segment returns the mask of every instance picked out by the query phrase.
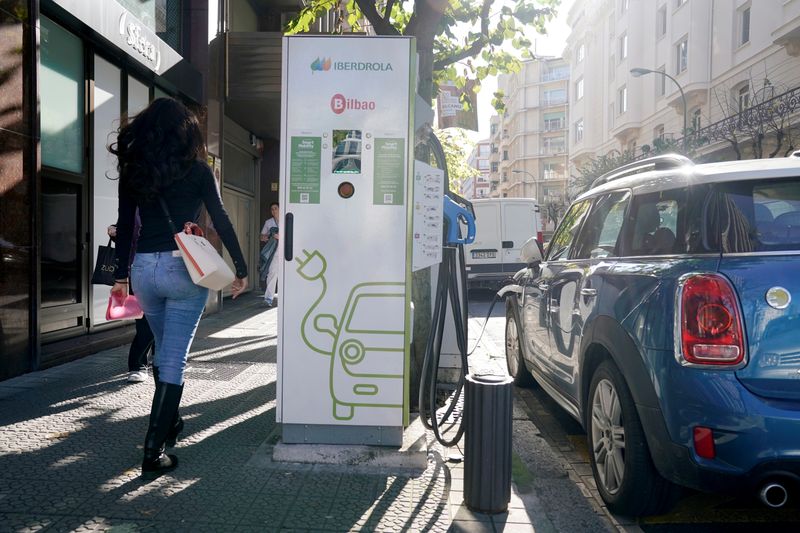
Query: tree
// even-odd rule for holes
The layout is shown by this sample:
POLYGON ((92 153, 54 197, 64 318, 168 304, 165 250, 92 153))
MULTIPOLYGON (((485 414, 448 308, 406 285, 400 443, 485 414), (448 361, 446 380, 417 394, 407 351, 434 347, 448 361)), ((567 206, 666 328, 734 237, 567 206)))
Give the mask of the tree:
MULTIPOLYGON (((439 82, 447 80, 455 82, 458 87, 464 87, 467 77, 474 79, 476 93, 480 88, 480 81, 497 73, 519 71, 519 57, 530 57, 530 43, 523 31, 531 27, 540 33, 544 32, 545 23, 553 17, 560 0, 508 0, 502 3, 491 0, 377 0, 310 0, 286 29, 289 33, 306 32, 315 20, 332 10, 338 11, 341 32, 347 27, 354 31, 363 31, 360 21, 366 20, 377 35, 396 36, 415 36, 419 60, 417 93, 429 106, 433 102, 439 82), (502 46, 507 43, 519 52, 516 56, 502 46)), ((431 319, 430 298, 431 292, 429 268, 414 273, 412 298, 415 303, 411 389, 412 403, 416 404, 418 379, 431 319)), ((430 160, 430 154, 424 149, 416 149, 416 157, 424 161, 430 160)))
POLYGON ((457 128, 448 128, 440 130, 436 130, 435 134, 440 141, 444 150, 448 168, 449 180, 451 190, 457 191, 460 184, 464 182, 468 178, 476 176, 479 172, 468 164, 467 161, 474 144, 468 137, 463 129, 457 128))

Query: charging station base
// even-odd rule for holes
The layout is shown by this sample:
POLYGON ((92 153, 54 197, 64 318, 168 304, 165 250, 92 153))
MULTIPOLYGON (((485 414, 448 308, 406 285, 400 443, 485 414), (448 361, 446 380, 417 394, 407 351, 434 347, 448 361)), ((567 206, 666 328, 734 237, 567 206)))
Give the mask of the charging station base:
MULTIPOLYGON (((312 444, 307 442, 293 443, 286 440, 287 426, 283 426, 283 439, 274 445, 272 452, 272 460, 276 462, 284 462, 314 464, 356 465, 379 468, 407 468, 424 470, 427 466, 428 444, 425 429, 418 417, 413 417, 411 425, 403 431, 399 428, 383 428, 385 429, 400 430, 400 441, 394 445, 383 442, 379 445, 349 444, 312 444)), ((330 435, 327 435, 327 442, 331 441, 330 435)), ((340 425, 336 429, 342 429, 340 425)))
POLYGON ((282 427, 282 441, 288 444, 338 444, 361 445, 398 446, 402 445, 403 439, 403 427, 359 426, 288 424, 284 423, 282 427))

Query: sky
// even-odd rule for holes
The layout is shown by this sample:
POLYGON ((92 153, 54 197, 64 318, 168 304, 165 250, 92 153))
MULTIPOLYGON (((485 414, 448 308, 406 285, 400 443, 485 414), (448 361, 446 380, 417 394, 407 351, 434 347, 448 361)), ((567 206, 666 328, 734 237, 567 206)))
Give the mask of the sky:
MULTIPOLYGON (((561 0, 561 4, 558 10, 558 16, 546 25, 547 35, 541 35, 532 30, 525 34, 535 45, 536 54, 548 56, 560 56, 564 50, 569 32, 569 27, 566 22, 568 12, 575 0, 561 0)), ((478 98, 478 113, 479 133, 469 135, 473 141, 488 139, 490 132, 490 117, 496 113, 491 103, 493 93, 497 90, 497 79, 493 77, 484 79, 478 98)))

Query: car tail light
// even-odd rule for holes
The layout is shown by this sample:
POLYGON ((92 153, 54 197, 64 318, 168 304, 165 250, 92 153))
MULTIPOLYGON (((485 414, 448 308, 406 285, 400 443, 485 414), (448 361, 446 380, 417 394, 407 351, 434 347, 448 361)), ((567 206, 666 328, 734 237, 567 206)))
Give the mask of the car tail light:
POLYGON ((712 429, 706 427, 698 426, 693 428, 693 438, 695 450, 698 456, 708 459, 715 459, 715 447, 712 429))
POLYGON ((737 365, 743 361, 745 352, 743 328, 736 295, 731 285, 724 277, 714 274, 699 274, 690 277, 684 281, 680 298, 680 330, 682 355, 685 362, 692 364, 723 366, 737 365))

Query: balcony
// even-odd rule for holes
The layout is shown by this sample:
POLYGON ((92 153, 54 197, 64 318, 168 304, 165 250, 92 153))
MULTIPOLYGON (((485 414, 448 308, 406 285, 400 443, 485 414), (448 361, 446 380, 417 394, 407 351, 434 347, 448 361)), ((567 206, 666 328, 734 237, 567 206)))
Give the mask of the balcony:
POLYGON ((565 122, 561 120, 551 120, 549 121, 545 121, 544 128, 544 132, 550 132, 559 131, 565 129, 565 122))
POLYGON ((541 174, 543 180, 562 180, 567 178, 564 172, 560 172, 551 170, 544 170, 541 174))
POLYGON ((566 96, 561 98, 543 98, 541 101, 541 107, 549 107, 553 106, 564 105, 568 102, 566 96))

